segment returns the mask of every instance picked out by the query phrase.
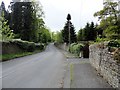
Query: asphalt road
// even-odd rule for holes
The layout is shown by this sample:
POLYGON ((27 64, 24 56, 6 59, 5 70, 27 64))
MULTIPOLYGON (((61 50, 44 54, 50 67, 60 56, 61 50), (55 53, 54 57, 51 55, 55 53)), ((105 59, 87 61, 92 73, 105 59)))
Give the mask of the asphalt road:
POLYGON ((62 83, 64 75, 64 60, 65 58, 61 52, 52 44, 49 44, 44 52, 33 55, 23 57, 15 59, 8 61, 2 63, 2 88, 58 88, 62 87, 62 83))

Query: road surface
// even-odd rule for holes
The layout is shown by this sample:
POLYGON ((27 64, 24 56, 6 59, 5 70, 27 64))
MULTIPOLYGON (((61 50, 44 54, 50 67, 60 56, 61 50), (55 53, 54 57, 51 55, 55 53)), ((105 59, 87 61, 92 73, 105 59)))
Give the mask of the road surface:
POLYGON ((58 88, 62 87, 62 83, 64 75, 64 62, 65 58, 61 52, 52 44, 49 44, 44 52, 33 55, 23 57, 14 59, 9 61, 3 62, 2 65, 2 88, 58 88))

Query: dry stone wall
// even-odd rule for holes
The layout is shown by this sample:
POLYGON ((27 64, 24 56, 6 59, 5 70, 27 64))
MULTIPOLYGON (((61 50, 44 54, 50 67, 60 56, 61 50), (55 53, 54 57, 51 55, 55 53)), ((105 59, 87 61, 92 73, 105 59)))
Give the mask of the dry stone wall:
POLYGON ((120 90, 120 63, 116 62, 118 61, 116 59, 115 61, 114 54, 115 53, 111 52, 108 51, 107 42, 103 43, 90 45, 89 50, 90 48, 90 52, 89 57, 91 65, 96 68, 97 72, 101 75, 102 75, 105 80, 114 88, 119 88, 120 90))

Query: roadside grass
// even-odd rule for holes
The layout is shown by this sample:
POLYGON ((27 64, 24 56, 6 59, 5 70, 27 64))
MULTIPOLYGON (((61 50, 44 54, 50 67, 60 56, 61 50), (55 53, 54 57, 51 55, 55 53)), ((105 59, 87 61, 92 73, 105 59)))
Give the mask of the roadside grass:
POLYGON ((73 78, 73 64, 70 64, 70 80, 72 84, 73 78))
POLYGON ((70 64, 70 88, 74 87, 74 83, 75 85, 74 80, 74 70, 73 72, 74 68, 74 64, 70 64))
POLYGON ((0 63, 2 60, 2 62, 10 60, 16 58, 30 55, 38 53, 44 51, 42 50, 36 50, 33 52, 25 52, 12 54, 6 54, 0 55, 0 63))

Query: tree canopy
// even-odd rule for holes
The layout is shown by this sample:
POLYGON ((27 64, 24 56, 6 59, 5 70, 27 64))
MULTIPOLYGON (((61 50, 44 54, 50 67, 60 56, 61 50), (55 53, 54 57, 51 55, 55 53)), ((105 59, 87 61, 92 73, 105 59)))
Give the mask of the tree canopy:
POLYGON ((77 41, 76 33, 75 32, 75 28, 71 21, 70 22, 71 19, 71 15, 69 13, 67 17, 67 22, 66 22, 64 27, 62 31, 62 37, 64 38, 62 38, 64 42, 68 43, 67 44, 69 43, 69 37, 70 39, 70 43, 73 43, 77 41), (69 35, 69 30, 70 32, 70 38, 69 35))
POLYGON ((90 24, 88 22, 85 27, 79 30, 78 35, 77 34, 78 41, 94 41, 96 39, 97 35, 97 31, 96 27, 92 21, 90 24))
POLYGON ((94 14, 95 17, 99 17, 98 18, 100 21, 100 26, 99 24, 98 28, 103 30, 103 33, 101 33, 105 35, 102 35, 102 36, 106 35, 105 36, 110 39, 120 39, 120 22, 119 18, 120 12, 117 8, 118 7, 118 3, 116 2, 105 2, 104 4, 104 8, 103 9, 99 11, 94 14))

